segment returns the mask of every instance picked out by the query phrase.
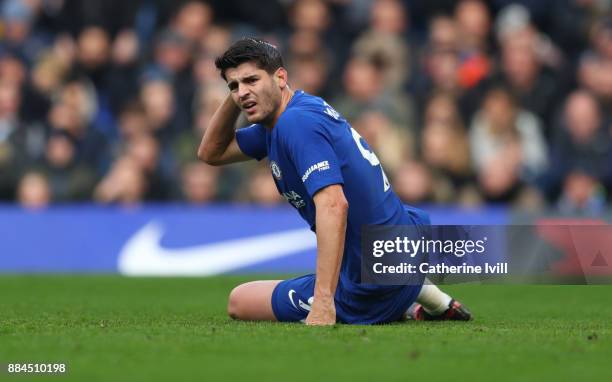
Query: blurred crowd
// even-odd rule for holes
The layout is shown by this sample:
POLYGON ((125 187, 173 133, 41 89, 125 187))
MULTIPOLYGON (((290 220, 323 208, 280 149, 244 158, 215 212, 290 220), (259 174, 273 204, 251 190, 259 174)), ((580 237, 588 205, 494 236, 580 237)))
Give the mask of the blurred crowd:
POLYGON ((222 0, 200 1, 154 0, 0 0, 0 201, 15 201, 29 207, 76 201, 123 204, 172 201, 196 203, 239 201, 273 204, 281 202, 265 162, 214 168, 196 160, 196 150, 210 117, 229 92, 214 67, 214 59, 239 37, 260 36, 282 49, 292 87, 323 97, 352 123, 378 155, 396 191, 405 202, 474 206, 499 203, 529 210, 551 206, 565 212, 597 213, 609 205, 612 186, 612 17, 610 0, 459 0, 222 0))

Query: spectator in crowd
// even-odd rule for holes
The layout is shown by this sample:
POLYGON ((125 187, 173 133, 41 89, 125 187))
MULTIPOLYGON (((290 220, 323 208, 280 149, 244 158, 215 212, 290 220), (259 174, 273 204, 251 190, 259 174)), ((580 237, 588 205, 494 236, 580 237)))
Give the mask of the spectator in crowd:
POLYGON ((459 49, 459 39, 457 22, 452 17, 444 15, 438 15, 431 19, 429 26, 429 35, 428 48, 434 51, 446 51, 444 50, 454 51, 459 49))
POLYGON ((595 19, 610 11, 610 4, 605 2, 577 0, 564 0, 566 1, 556 2, 554 7, 549 7, 546 10, 549 16, 549 23, 548 32, 554 42, 559 46, 561 51, 565 53, 565 59, 569 61, 573 67, 580 54, 588 47, 589 30, 595 19))
POLYGON ((24 81, 26 77, 26 69, 23 63, 18 58, 13 55, 9 54, 4 54, 0 59, 0 78, 2 78, 6 81, 10 81, 14 83, 19 86, 23 85, 24 81))
POLYGON ((273 179, 270 175, 270 170, 268 166, 264 164, 258 164, 251 173, 252 175, 248 178, 246 188, 247 191, 246 200, 252 202, 259 204, 273 206, 283 202, 282 198, 279 194, 273 179))
MULTIPOLYGON (((559 80, 552 68, 544 66, 544 51, 553 49, 529 22, 528 14, 521 15, 520 12, 528 12, 516 4, 513 9, 509 9, 507 13, 500 15, 507 18, 498 20, 497 33, 501 51, 500 70, 495 81, 504 83, 512 93, 522 108, 532 112, 548 125, 552 120, 552 114, 561 89, 558 84, 559 80), (509 12, 520 13, 514 15, 509 12)), ((546 131, 548 137, 550 132, 546 131)))
POLYGON ((209 4, 199 1, 188 1, 179 8, 176 15, 171 22, 171 28, 188 40, 194 45, 198 43, 201 38, 206 35, 213 19, 213 11, 209 4))
POLYGON ((377 110, 385 114, 397 125, 410 130, 414 130, 414 113, 412 109, 410 100, 400 91, 395 91, 384 86, 382 63, 370 57, 354 56, 348 62, 343 76, 344 88, 346 93, 334 101, 333 106, 346 118, 350 121, 355 121, 365 110, 377 110))
POLYGON ((189 126, 190 105, 193 101, 194 93, 195 92, 192 73, 193 73, 192 67, 194 51, 194 45, 189 39, 173 29, 167 28, 159 33, 155 42, 153 56, 153 62, 147 66, 143 75, 145 79, 152 78, 162 79, 170 85, 172 92, 171 97, 173 101, 174 112, 172 116, 173 122, 175 122, 174 131, 165 130, 169 133, 176 134, 181 127, 189 126))
POLYGON ((119 141, 120 145, 113 150, 115 154, 123 148, 125 144, 129 144, 134 139, 142 135, 153 134, 154 131, 149 123, 145 109, 141 102, 137 101, 133 101, 125 104, 118 117, 118 121, 120 138, 119 141))
POLYGON ((535 184, 537 177, 542 174, 547 165, 547 148, 539 120, 533 114, 518 107, 510 93, 505 88, 494 88, 487 93, 480 111, 475 116, 470 129, 470 142, 473 164, 478 176, 480 186, 486 200, 500 202, 513 202, 518 201, 526 185, 535 184))
MULTIPOLYGON (((200 37, 198 48, 201 52, 205 52, 213 58, 222 54, 225 49, 232 43, 232 34, 230 29, 226 26, 212 24, 208 27, 205 35, 200 37)), ((212 69, 209 71, 216 73, 215 78, 220 78, 214 69, 214 64, 212 69)))
POLYGON ((455 93, 458 88, 458 83, 456 73, 458 65, 458 60, 456 54, 458 47, 458 36, 457 25, 455 21, 452 17, 445 15, 440 15, 435 17, 429 22, 427 39, 419 54, 417 72, 421 75, 413 76, 411 83, 412 90, 416 95, 419 109, 423 108, 426 101, 430 94, 436 91, 442 90, 455 93), (442 58, 449 58, 453 60, 446 60, 453 65, 441 65, 442 58))
POLYGON ((136 33, 133 29, 127 28, 120 31, 113 40, 111 49, 110 66, 107 85, 108 89, 108 105, 112 114, 111 118, 118 115, 126 104, 130 103, 138 96, 139 56, 143 52, 136 33))
POLYGON ((58 95, 54 100, 49 112, 48 121, 50 125, 50 131, 61 131, 67 134, 75 143, 77 160, 82 161, 96 170, 99 174, 104 172, 108 165, 109 157, 109 151, 108 142, 104 135, 93 127, 91 123, 97 107, 95 94, 90 84, 84 80, 72 80, 61 88, 58 95))
POLYGON ((420 204, 428 202, 432 202, 434 197, 433 182, 430 170, 424 163, 415 160, 407 159, 401 164, 396 173, 392 182, 393 189, 403 202, 411 204, 420 204))
POLYGON ((191 63, 192 46, 189 39, 171 28, 160 32, 155 44, 154 55, 154 66, 163 73, 167 75, 177 82, 179 76, 186 74, 191 63))
POLYGON ((3 38, 0 43, 0 47, 4 50, 12 52, 29 64, 33 63, 45 46, 45 36, 37 32, 35 26, 36 17, 40 9, 36 2, 19 0, 5 0, 1 6, 1 13, 3 24, 3 38))
POLYGON ((483 81, 489 70, 489 63, 486 61, 486 68, 480 65, 484 62, 478 58, 482 54, 477 52, 472 63, 465 64, 462 60, 460 39, 459 24, 456 19, 448 16, 436 16, 429 24, 427 43, 423 48, 419 60, 419 70, 421 74, 415 78, 412 84, 420 110, 424 109, 429 98, 434 94, 441 92, 451 94, 457 101, 463 119, 468 121, 476 109, 481 96, 481 89, 483 81))
POLYGON ((591 49, 582 55, 578 71, 578 79, 580 84, 595 95, 606 109, 609 114, 612 110, 612 16, 600 19, 594 26, 591 33, 591 49))
POLYGON ((455 101, 453 97, 446 93, 439 93, 431 97, 425 110, 424 127, 422 132, 420 149, 423 161, 431 170, 435 202, 445 203, 456 202, 467 205, 472 205, 479 202, 478 193, 472 185, 473 174, 471 169, 469 140, 455 101))
POLYGON ((457 37, 457 31, 456 22, 451 18, 442 16, 437 18, 430 24, 428 42, 424 49, 420 71, 425 75, 420 78, 416 78, 416 87, 421 100, 429 96, 429 94, 438 91, 452 92, 457 96, 460 89, 458 79, 459 58, 457 53, 458 49, 458 43, 456 39, 452 39, 451 35, 457 37))
POLYGON ((326 81, 329 75, 329 71, 334 69, 333 62, 330 62, 331 50, 339 54, 339 49, 344 49, 338 42, 338 36, 330 31, 332 16, 327 2, 322 0, 297 0, 290 5, 289 12, 289 19, 290 33, 285 44, 287 48, 285 53, 286 63, 292 72, 296 83, 294 87, 305 90, 309 87, 312 94, 321 95, 327 93, 334 84, 329 85, 326 81), (320 71, 315 74, 314 70, 320 71))
POLYGON ((192 204, 203 204, 212 202, 217 198, 220 169, 201 162, 195 162, 193 161, 183 166, 181 174, 181 187, 182 199, 192 204))
POLYGON ((85 78, 92 85, 89 90, 95 98, 95 107, 90 118, 92 127, 104 134, 107 139, 112 139, 116 134, 116 130, 112 116, 113 110, 113 100, 119 101, 122 100, 120 93, 115 89, 111 89, 112 78, 111 77, 111 41, 109 33, 100 26, 87 26, 80 32, 76 44, 76 61, 73 72, 79 76, 85 78))
POLYGON ((0 200, 9 200, 13 199, 15 191, 15 186, 19 177, 19 170, 25 163, 24 153, 19 144, 24 140, 25 128, 20 121, 18 113, 21 100, 21 93, 18 84, 7 80, 2 77, 0 80, 0 200))
POLYGON ((93 82, 96 89, 105 90, 107 85, 108 67, 111 51, 111 44, 110 37, 107 31, 101 27, 97 26, 89 26, 82 30, 77 39, 77 50, 76 54, 78 69, 93 82))
POLYGON ((287 64, 292 74, 292 84, 296 89, 300 89, 310 94, 325 97, 329 90, 327 86, 328 74, 328 62, 324 54, 315 54, 298 58, 292 58, 292 61, 287 64))
POLYGON ((164 145, 169 144, 182 127, 175 117, 177 100, 172 85, 165 76, 152 74, 152 77, 144 79, 140 89, 140 101, 143 105, 148 124, 159 141, 164 145))
POLYGON ((585 214, 588 216, 599 216, 604 210, 606 201, 605 192, 601 184, 595 176, 587 171, 585 172, 578 170, 571 173, 565 178, 563 186, 563 191, 558 203, 559 209, 562 213, 569 214, 585 214))
POLYGON ((605 186, 609 189, 611 177, 612 142, 609 122, 605 120, 597 100, 590 92, 583 90, 577 90, 570 94, 566 100, 562 120, 555 128, 556 135, 552 146, 551 161, 555 165, 550 167, 544 183, 550 197, 555 198, 560 192, 566 200, 565 204, 571 203, 577 206, 584 206, 588 197, 577 198, 577 194, 586 194, 590 195, 601 190, 600 185, 605 186), (576 192, 577 188, 583 192, 576 192))
POLYGON ((353 54, 368 57, 373 60, 379 60, 383 66, 383 79, 384 86, 400 90, 410 77, 411 65, 410 47, 406 38, 408 27, 408 13, 400 0, 376 0, 372 3, 370 26, 358 38, 353 45, 353 54))
POLYGON ((97 186, 94 191, 93 197, 95 201, 106 204, 113 203, 126 206, 130 206, 137 205, 143 202, 149 187, 148 183, 143 173, 134 159, 128 156, 122 156, 114 162, 110 170, 97 186))
POLYGON ((47 141, 43 170, 54 202, 83 201, 89 199, 96 182, 96 176, 94 171, 87 165, 83 162, 78 161, 74 142, 69 134, 60 130, 55 130, 47 141))
POLYGON ((295 0, 291 6, 291 10, 289 16, 290 25, 294 31, 313 33, 321 37, 329 27, 331 20, 330 11, 325 1, 321 0, 295 0))
POLYGON ((17 194, 16 201, 22 206, 26 208, 35 210, 43 208, 49 205, 51 201, 51 191, 47 180, 42 173, 34 171, 28 171, 20 178, 17 188, 17 194))
POLYGON ((53 95, 58 92, 67 76, 70 67, 64 63, 62 59, 52 52, 46 52, 32 68, 30 79, 24 86, 24 101, 21 108, 21 115, 25 121, 39 124, 44 122, 51 105, 53 95))
POLYGON ((491 18, 490 13, 485 2, 480 0, 460 0, 455 9, 454 17, 457 23, 459 35, 459 48, 462 54, 481 54, 489 51, 490 39, 491 18))
POLYGON ((138 171, 145 177, 147 185, 144 199, 150 201, 159 201, 168 200, 172 192, 172 188, 178 180, 173 177, 171 170, 176 167, 172 158, 167 159, 173 163, 164 163, 163 153, 159 143, 151 134, 139 134, 130 140, 126 148, 125 156, 131 159, 138 167, 138 171))
POLYGON ((455 19, 457 23, 459 55, 458 81, 462 88, 467 89, 472 89, 479 85, 491 72, 491 61, 488 54, 490 49, 490 40, 491 18, 489 10, 484 2, 480 0, 460 0, 455 11, 455 19))

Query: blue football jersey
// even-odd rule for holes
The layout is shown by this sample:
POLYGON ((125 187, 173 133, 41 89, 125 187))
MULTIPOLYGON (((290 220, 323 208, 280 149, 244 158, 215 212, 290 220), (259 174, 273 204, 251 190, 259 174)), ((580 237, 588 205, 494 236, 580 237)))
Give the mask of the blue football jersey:
POLYGON ((375 291, 389 292, 400 287, 360 285, 361 273, 361 228, 365 225, 402 225, 413 224, 398 197, 393 191, 377 157, 365 141, 342 116, 322 99, 297 90, 274 127, 270 130, 258 124, 237 130, 236 137, 239 146, 245 154, 259 160, 268 157, 272 175, 279 191, 316 233, 314 197, 315 193, 328 185, 341 184, 349 206, 344 253, 338 287, 354 299, 356 295, 369 296, 375 291))

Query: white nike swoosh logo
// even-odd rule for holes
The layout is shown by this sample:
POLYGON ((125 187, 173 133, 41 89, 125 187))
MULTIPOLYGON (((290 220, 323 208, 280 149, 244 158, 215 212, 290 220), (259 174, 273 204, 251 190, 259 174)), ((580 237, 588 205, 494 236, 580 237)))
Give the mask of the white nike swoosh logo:
POLYGON ((218 274, 261 262, 290 255, 299 252, 316 248, 316 236, 308 229, 303 228, 213 243, 186 248, 172 249, 163 248, 160 243, 164 230, 160 223, 153 221, 144 226, 128 240, 121 250, 118 261, 118 269, 121 274, 136 276, 204 276, 218 274))
POLYGON ((293 294, 295 294, 295 290, 291 289, 288 293, 288 294, 290 301, 294 307, 295 308, 297 309, 297 307, 294 302, 293 299, 293 294))
MULTIPOLYGON (((298 299, 298 303, 301 308, 309 312, 311 311, 311 307, 313 299, 313 297, 312 297, 308 300, 308 304, 304 303, 301 299, 298 299)), ((295 304, 293 299, 293 295, 297 292, 296 291, 292 289, 288 292, 288 296, 292 305, 294 306, 294 308, 298 309, 298 308, 295 304)))

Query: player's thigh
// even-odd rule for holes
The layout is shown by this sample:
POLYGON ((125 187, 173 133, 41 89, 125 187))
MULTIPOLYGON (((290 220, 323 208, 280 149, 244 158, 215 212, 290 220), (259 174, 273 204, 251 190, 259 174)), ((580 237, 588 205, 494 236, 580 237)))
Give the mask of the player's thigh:
POLYGON ((272 307, 272 294, 276 286, 283 280, 263 280, 248 282, 240 285, 236 287, 231 291, 228 302, 228 313, 231 318, 242 320, 262 320, 275 321, 276 319, 272 307))

